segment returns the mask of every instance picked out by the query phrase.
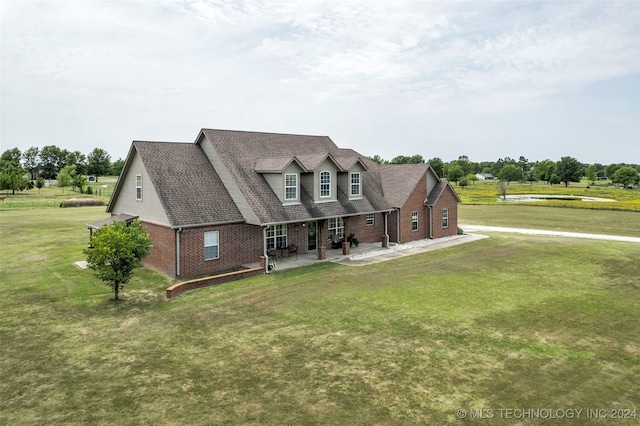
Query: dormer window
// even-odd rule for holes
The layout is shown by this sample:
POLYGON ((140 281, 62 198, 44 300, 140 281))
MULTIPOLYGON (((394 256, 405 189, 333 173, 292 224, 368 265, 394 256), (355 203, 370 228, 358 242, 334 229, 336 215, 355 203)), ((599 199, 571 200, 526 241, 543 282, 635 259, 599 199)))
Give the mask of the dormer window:
POLYGON ((324 198, 332 196, 331 195, 331 173, 328 171, 322 171, 320 174, 320 197, 324 198))
POLYGON ((298 199, 298 175, 295 173, 286 173, 284 178, 285 180, 285 201, 293 201, 298 199))
POLYGON ((360 172, 354 172, 350 173, 350 193, 351 197, 356 197, 361 196, 361 177, 360 172))

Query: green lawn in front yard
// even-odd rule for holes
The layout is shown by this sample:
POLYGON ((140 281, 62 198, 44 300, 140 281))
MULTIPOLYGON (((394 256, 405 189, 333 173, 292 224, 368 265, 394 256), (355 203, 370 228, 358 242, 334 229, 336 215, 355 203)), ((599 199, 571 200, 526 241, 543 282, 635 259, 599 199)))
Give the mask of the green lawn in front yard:
MULTIPOLYGON (((640 321, 639 308, 640 244, 496 234, 483 240, 363 267, 353 267, 324 263, 185 293, 169 301, 163 297, 170 280, 149 270, 135 270, 133 281, 123 289, 121 303, 113 303, 111 289, 97 280, 90 271, 73 267, 88 239, 86 224, 106 216, 102 208, 0 211, 0 280, 1 302, 0 345, 0 424, 389 424, 460 424, 457 409, 493 409, 497 415, 490 424, 539 424, 498 417, 500 408, 562 409, 640 408, 640 321)), ((544 424, 566 424, 566 420, 550 420, 544 424)), ((615 424, 638 424, 637 418, 615 424)))

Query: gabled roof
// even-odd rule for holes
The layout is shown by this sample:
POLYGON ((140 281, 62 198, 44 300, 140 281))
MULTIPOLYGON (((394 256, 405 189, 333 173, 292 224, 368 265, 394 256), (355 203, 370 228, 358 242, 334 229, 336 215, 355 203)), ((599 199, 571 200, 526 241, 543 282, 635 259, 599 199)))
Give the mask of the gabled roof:
POLYGON ((416 187, 423 179, 429 167, 427 164, 403 164, 401 165, 378 165, 378 169, 380 173, 382 182, 383 193, 385 197, 395 208, 402 208, 416 187))
MULTIPOLYGON (((260 159, 272 159, 296 158, 305 170, 312 171, 329 158, 341 172, 345 169, 338 158, 345 158, 345 154, 329 137, 255 132, 203 129, 196 140, 196 145, 210 144, 214 152, 208 155, 215 157, 216 164, 224 182, 238 191, 234 196, 249 208, 259 224, 281 223, 369 212, 389 211, 393 207, 380 195, 381 191, 371 190, 371 185, 363 184, 363 197, 359 200, 349 200, 347 196, 339 193, 337 202, 313 203, 310 195, 307 200, 301 190, 301 203, 297 205, 284 205, 261 174, 256 173, 257 166, 275 168, 287 165, 283 159, 278 162, 270 160, 271 164, 260 159)), ((352 165, 359 161, 364 165, 359 155, 355 155, 352 159, 343 163, 352 165)), ((207 153, 209 147, 204 147, 207 153)), ((348 153, 353 155, 355 150, 348 153)))
POLYGON ((277 157, 275 158, 261 158, 256 160, 256 164, 254 170, 259 173, 280 173, 292 163, 296 163, 303 171, 305 168, 299 160, 295 157, 277 157))
POLYGON ((434 187, 428 195, 427 199, 426 199, 424 204, 427 206, 431 206, 435 205, 437 201, 445 190, 449 189, 453 193, 456 198, 458 202, 462 202, 460 198, 449 182, 445 182, 439 181, 434 187))
MULTIPOLYGON (((126 162, 132 161, 134 152, 139 156, 169 220, 171 226, 175 228, 196 225, 237 222, 241 222, 243 218, 213 167, 199 146, 191 143, 153 142, 134 141, 126 162)), ((120 178, 107 211, 111 211, 112 203, 122 184, 120 178)), ((129 165, 125 164, 122 177, 129 165)))

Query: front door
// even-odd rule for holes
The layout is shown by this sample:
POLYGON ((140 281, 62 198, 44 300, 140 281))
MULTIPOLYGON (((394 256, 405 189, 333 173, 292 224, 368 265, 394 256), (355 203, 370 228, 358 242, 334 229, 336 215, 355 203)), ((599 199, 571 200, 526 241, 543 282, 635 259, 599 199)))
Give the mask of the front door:
POLYGON ((314 222, 307 222, 308 238, 308 251, 315 250, 317 249, 317 231, 316 233, 317 222, 313 221, 314 222))

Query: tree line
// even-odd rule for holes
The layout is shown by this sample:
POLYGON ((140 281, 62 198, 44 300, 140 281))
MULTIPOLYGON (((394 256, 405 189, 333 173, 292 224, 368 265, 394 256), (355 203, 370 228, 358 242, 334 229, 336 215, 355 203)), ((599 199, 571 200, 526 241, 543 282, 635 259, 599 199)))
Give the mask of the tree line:
MULTIPOLYGON (((533 162, 521 155, 517 160, 507 157, 493 161, 473 162, 465 155, 459 156, 457 160, 446 162, 437 157, 427 160, 420 154, 408 156, 400 155, 387 162, 378 155, 368 158, 380 164, 410 164, 429 163, 438 176, 464 187, 478 179, 477 175, 483 174, 505 182, 531 182, 542 181, 552 184, 579 182, 582 177, 586 177, 590 182, 606 179, 625 186, 638 184, 639 164, 616 163, 607 165, 582 163, 570 156, 562 157, 559 161, 545 160, 533 162)), ((43 188, 45 179, 56 179, 61 187, 72 186, 81 191, 87 180, 88 175, 96 176, 119 175, 124 165, 124 160, 111 161, 111 156, 103 148, 94 148, 89 154, 85 155, 79 151, 69 151, 54 145, 48 145, 41 148, 32 147, 22 152, 17 148, 4 151, 0 157, 0 190, 20 191, 36 187, 43 188)))
POLYGON ((389 161, 384 160, 378 155, 368 158, 379 164, 411 164, 428 163, 440 177, 456 183, 461 186, 465 186, 478 179, 478 175, 506 182, 536 182, 541 181, 552 185, 563 183, 567 186, 571 182, 580 182, 582 176, 594 184, 597 180, 608 180, 624 186, 635 185, 639 183, 640 164, 617 163, 606 165, 597 163, 591 164, 581 163, 575 157, 566 156, 557 161, 547 159, 533 162, 521 155, 518 160, 508 157, 500 158, 495 161, 473 162, 465 155, 459 156, 457 160, 446 162, 437 157, 426 160, 419 154, 409 156, 398 156, 389 161))
POLYGON ((59 186, 64 187, 73 186, 82 192, 89 175, 96 177, 96 181, 100 176, 119 175, 124 165, 124 160, 120 159, 112 162, 109 154, 103 148, 94 148, 87 156, 79 151, 69 151, 54 145, 48 145, 41 148, 32 147, 22 152, 16 147, 5 151, 0 155, 0 190, 20 191, 36 187, 41 188, 45 185, 45 179, 56 179, 59 186))

